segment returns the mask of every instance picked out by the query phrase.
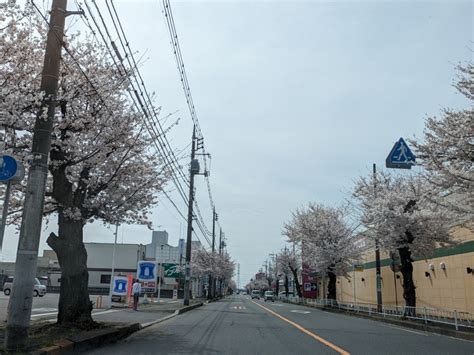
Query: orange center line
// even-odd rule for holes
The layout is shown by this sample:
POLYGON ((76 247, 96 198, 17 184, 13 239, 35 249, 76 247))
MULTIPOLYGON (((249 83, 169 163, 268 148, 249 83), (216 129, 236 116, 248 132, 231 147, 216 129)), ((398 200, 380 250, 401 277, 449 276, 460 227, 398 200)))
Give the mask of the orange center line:
POLYGON ((257 303, 252 300, 251 301, 251 302, 264 309, 273 315, 290 324, 299 330, 315 339, 316 340, 329 347, 337 352, 342 355, 349 355, 351 354, 347 351, 326 340, 325 339, 310 331, 296 323, 286 318, 266 307, 257 303))

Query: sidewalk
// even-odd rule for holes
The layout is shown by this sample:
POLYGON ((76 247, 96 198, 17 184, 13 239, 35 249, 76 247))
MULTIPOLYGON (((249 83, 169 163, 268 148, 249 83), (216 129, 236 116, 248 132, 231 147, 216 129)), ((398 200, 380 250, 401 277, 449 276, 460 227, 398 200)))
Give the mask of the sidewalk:
MULTIPOLYGON (((185 307, 182 300, 162 299, 159 303, 155 301, 147 304, 140 304, 136 312, 131 308, 94 309, 92 315, 94 320, 100 323, 98 328, 87 331, 83 331, 55 324, 57 313, 53 312, 39 315, 32 320, 30 328, 30 336, 28 353, 41 354, 55 354, 77 352, 93 347, 116 341, 125 337, 136 331, 164 321, 192 309, 203 305, 202 300, 191 300, 190 305, 185 307)), ((2 347, 4 338, 5 324, 0 324, 0 353, 2 353, 2 347)))
MULTIPOLYGON (((96 310, 93 313, 94 320, 98 322, 117 323, 140 323, 141 327, 149 325, 151 322, 155 322, 171 315, 174 315, 175 312, 183 308, 183 300, 162 299, 159 304, 156 300, 147 304, 139 304, 137 312, 132 309, 134 308, 114 308, 119 305, 113 304, 111 309, 105 310, 96 310)), ((200 300, 191 300, 190 305, 200 303, 200 300)))

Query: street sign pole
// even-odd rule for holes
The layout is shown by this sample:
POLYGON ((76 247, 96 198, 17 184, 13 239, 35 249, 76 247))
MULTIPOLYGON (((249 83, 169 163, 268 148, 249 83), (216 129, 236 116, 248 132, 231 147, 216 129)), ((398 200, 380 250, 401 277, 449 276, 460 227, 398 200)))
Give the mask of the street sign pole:
POLYGON ((6 186, 4 200, 2 213, 2 217, 0 229, 0 251, 2 250, 5 228, 6 224, 6 220, 8 213, 9 200, 11 187, 11 180, 7 181, 6 186))
POLYGON ((160 303, 161 293, 161 263, 158 263, 158 304, 160 303))
MULTIPOLYGON (((382 300, 381 277, 381 269, 380 250, 379 245, 378 236, 375 236, 375 246, 376 268, 376 284, 377 306, 377 311, 380 312, 382 311, 382 300)), ((374 162, 373 167, 373 174, 374 194, 374 199, 376 196, 376 165, 374 162)))
MULTIPOLYGON (((411 169, 412 166, 416 164, 416 156, 412 152, 404 140, 401 137, 394 145, 392 149, 386 159, 386 168, 403 169, 411 169)), ((397 287, 396 278, 395 263, 393 269, 395 293, 396 306, 398 310, 398 302, 397 287)))
POLYGON ((114 281, 115 263, 116 249, 118 230, 119 224, 117 223, 115 227, 115 233, 113 250, 112 259, 111 276, 110 280, 109 299, 109 304, 111 308, 112 306, 112 298, 114 281))

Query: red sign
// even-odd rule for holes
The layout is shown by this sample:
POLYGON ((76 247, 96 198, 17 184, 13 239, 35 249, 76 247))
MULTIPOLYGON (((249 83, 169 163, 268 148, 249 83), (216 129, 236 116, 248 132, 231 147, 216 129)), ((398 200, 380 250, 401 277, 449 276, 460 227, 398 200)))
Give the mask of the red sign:
POLYGON ((311 270, 307 264, 303 263, 302 275, 303 291, 303 297, 306 298, 317 298, 318 296, 318 281, 313 270, 311 270))

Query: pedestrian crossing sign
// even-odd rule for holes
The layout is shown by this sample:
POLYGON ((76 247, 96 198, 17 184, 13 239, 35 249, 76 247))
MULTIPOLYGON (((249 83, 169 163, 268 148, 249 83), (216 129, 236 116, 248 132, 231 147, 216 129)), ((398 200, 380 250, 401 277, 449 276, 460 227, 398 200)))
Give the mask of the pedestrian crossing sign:
POLYGON ((402 137, 394 145, 390 153, 386 159, 386 168, 410 169, 415 163, 416 158, 402 137))

